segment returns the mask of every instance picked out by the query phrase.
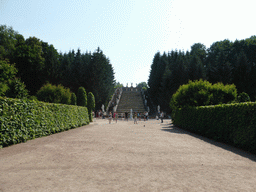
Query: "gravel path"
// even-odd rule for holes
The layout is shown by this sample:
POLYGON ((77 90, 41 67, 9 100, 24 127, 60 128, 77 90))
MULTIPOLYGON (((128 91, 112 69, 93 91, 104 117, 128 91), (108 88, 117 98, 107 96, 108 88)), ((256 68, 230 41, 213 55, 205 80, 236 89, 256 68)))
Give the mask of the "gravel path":
POLYGON ((98 191, 110 192, 117 191, 146 191, 225 191, 256 191, 256 156, 237 149, 187 132, 172 126, 171 120, 165 120, 163 124, 156 120, 140 121, 136 125, 131 121, 120 121, 109 124, 107 120, 97 119, 92 124, 46 137, 40 138, 5 148, 0 149, 0 192, 37 191, 72 191, 76 192, 85 191, 91 192, 98 191))

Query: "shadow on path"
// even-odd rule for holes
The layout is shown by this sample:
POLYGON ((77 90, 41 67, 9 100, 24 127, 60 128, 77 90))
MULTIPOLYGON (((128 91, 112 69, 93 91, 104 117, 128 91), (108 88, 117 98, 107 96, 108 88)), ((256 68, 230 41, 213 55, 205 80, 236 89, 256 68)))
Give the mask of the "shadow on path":
POLYGON ((256 155, 250 153, 241 149, 235 147, 224 143, 218 142, 213 140, 196 134, 183 129, 179 128, 175 126, 171 123, 169 124, 165 124, 168 126, 162 127, 161 131, 164 131, 177 134, 186 134, 194 137, 216 146, 222 148, 226 150, 234 153, 249 159, 255 162, 256 162, 256 155))

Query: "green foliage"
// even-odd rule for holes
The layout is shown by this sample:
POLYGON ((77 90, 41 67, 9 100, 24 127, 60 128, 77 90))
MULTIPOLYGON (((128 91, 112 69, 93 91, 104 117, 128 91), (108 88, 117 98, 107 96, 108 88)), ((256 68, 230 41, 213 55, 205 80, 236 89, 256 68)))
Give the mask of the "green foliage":
POLYGON ((137 87, 139 89, 143 89, 145 92, 148 88, 148 86, 146 82, 142 82, 138 84, 137 87))
POLYGON ((29 96, 29 98, 27 99, 31 100, 38 101, 37 97, 35 96, 29 96))
POLYGON ((202 63, 202 62, 199 56, 195 55, 192 55, 187 69, 188 73, 188 76, 189 80, 198 80, 203 78, 204 76, 204 69, 202 63))
POLYGON ((77 98, 74 92, 73 94, 72 92, 71 97, 71 105, 77 105, 77 98))
POLYGON ((9 89, 9 85, 14 79, 17 72, 17 70, 14 65, 12 65, 10 64, 8 59, 4 59, 6 60, 0 60, 0 96, 4 96, 8 90, 9 89))
POLYGON ((179 86, 185 84, 190 80, 197 80, 201 79, 206 80, 213 84, 219 82, 223 83, 224 85, 229 84, 235 84, 238 93, 246 92, 252 100, 256 100, 256 53, 256 36, 251 37, 243 40, 236 40, 234 43, 227 39, 213 43, 208 50, 202 43, 196 43, 191 46, 191 51, 186 52, 178 50, 168 52, 166 66, 162 75, 159 64, 161 60, 166 60, 166 55, 160 55, 159 51, 154 56, 148 81, 149 89, 149 95, 152 99, 155 106, 160 104, 161 108, 166 111, 170 110, 169 105, 170 99, 174 93, 178 90, 179 86))
POLYGON ((28 96, 28 90, 27 90, 25 85, 24 83, 19 80, 21 79, 16 78, 14 79, 10 82, 8 86, 9 86, 9 88, 6 93, 5 95, 6 97, 22 99, 23 98, 27 98, 28 96))
POLYGON ((242 103, 225 104, 210 106, 205 106, 175 109, 173 112, 172 119, 174 124, 188 130, 204 136, 242 148, 256 154, 256 102, 246 102, 242 103))
POLYGON ((87 105, 87 95, 85 90, 84 87, 79 87, 77 95, 77 104, 78 106, 82 106, 86 107, 87 105))
POLYGON ((31 100, 4 98, 0 98, 0 148, 32 139, 48 135, 67 130, 73 128, 88 124, 89 123, 88 112, 86 107, 81 107, 70 105, 57 104, 47 103, 31 100))
MULTIPOLYGON (((238 57, 236 64, 236 66, 233 71, 233 80, 236 85, 239 92, 244 92, 244 88, 248 89, 250 84, 251 79, 249 78, 251 74, 251 66, 249 62, 248 61, 247 57, 244 52, 241 52, 238 57)), ((255 79, 255 76, 254 77, 255 79)))
POLYGON ((238 102, 250 102, 251 101, 249 95, 247 93, 243 92, 239 94, 238 98, 238 102))
MULTIPOLYGON (((79 87, 84 87, 87 92, 93 92, 96 100, 96 108, 100 108, 102 104, 106 105, 109 101, 109 97, 113 94, 115 82, 114 71, 109 59, 99 48, 92 53, 88 52, 84 53, 79 49, 75 52, 73 49, 67 53, 58 53, 54 46, 42 41, 35 37, 24 38, 22 35, 17 33, 10 27, 4 25, 0 25, 0 59, 9 59, 11 63, 15 63, 18 70, 17 76, 25 83, 26 87, 31 95, 36 95, 37 91, 45 84, 48 82, 55 85, 61 84, 62 85, 69 88, 72 92, 77 93, 79 87)), ((8 88, 7 84, 0 81, 0 96, 4 94, 8 88)))
POLYGON ((124 85, 119 82, 117 82, 116 84, 115 82, 114 89, 119 88, 125 87, 123 86, 124 85))
POLYGON ((12 65, 10 64, 8 59, 4 59, 6 60, 0 60, 0 82, 4 82, 14 78, 17 73, 17 68, 16 70, 15 65, 12 65))
POLYGON ((191 56, 195 56, 199 57, 200 61, 202 61, 203 62, 206 58, 206 54, 207 54, 205 45, 204 45, 200 43, 196 43, 191 46, 191 50, 190 54, 191 56))
POLYGON ((56 49, 55 49, 53 45, 50 45, 46 42, 42 42, 42 56, 44 59, 44 67, 42 70, 43 75, 46 81, 56 84, 60 83, 61 73, 60 60, 60 56, 56 49))
POLYGON ((55 96, 54 94, 55 98, 55 103, 70 104, 71 102, 71 93, 69 88, 66 88, 61 85, 59 85, 56 87, 55 96))
POLYGON ((95 100, 94 96, 92 92, 89 92, 88 95, 88 99, 87 104, 88 112, 90 121, 91 123, 93 119, 92 116, 92 112, 95 108, 95 100))
POLYGON ((47 102, 54 103, 70 104, 71 100, 71 93, 69 88, 65 88, 64 86, 60 85, 56 86, 49 83, 47 83, 37 92, 37 96, 38 100, 47 102))
POLYGON ((214 105, 224 103, 229 103, 235 100, 237 96, 237 92, 235 86, 233 85, 223 85, 222 83, 218 83, 213 85, 210 82, 201 80, 197 80, 195 81, 191 81, 187 84, 182 85, 172 97, 171 102, 170 104, 172 109, 179 108, 190 107, 199 106, 214 105))
POLYGON ((15 65, 12 65, 10 64, 8 59, 4 59, 6 60, 0 60, 0 96, 4 96, 14 98, 26 98, 28 95, 28 91, 24 83, 19 80, 21 79, 15 78, 15 76, 17 73, 17 68, 16 70, 15 65))
POLYGON ((114 75, 113 68, 108 58, 104 55, 102 51, 98 48, 95 52, 91 53, 86 52, 85 54, 81 53, 79 49, 76 52, 73 50, 60 56, 61 70, 62 75, 61 76, 61 81, 64 86, 70 87, 71 91, 77 93, 79 87, 84 87, 86 90, 86 92, 93 92, 95 99, 96 103, 95 104, 97 109, 100 109, 101 105, 109 103, 109 97, 113 94, 114 90, 114 85, 121 86, 121 84, 115 83, 114 79, 114 75))
POLYGON ((43 84, 44 82, 43 74, 43 70, 45 66, 44 60, 45 62, 45 60, 42 54, 42 43, 38 38, 34 37, 30 37, 24 41, 21 36, 20 42, 17 45, 15 51, 13 61, 15 63, 18 70, 18 75, 25 84, 27 88, 33 96, 37 91, 43 84))
POLYGON ((109 59, 103 53, 103 51, 98 48, 92 55, 88 67, 89 72, 90 70, 90 74, 88 74, 88 79, 86 85, 87 85, 86 90, 89 92, 93 92, 94 94, 95 99, 96 103, 96 108, 99 109, 103 103, 106 107, 110 99, 108 99, 114 92, 114 87, 115 83, 114 78, 114 71, 109 59))
POLYGON ((151 64, 151 69, 148 82, 149 90, 150 95, 154 104, 157 105, 160 103, 161 105, 163 99, 163 95, 161 90, 162 86, 163 78, 168 61, 167 54, 164 52, 162 56, 161 56, 159 52, 157 52, 154 57, 152 65, 151 64))
POLYGON ((12 27, 8 27, 5 25, 0 25, 0 59, 4 59, 6 58, 10 59, 12 56, 15 50, 16 40, 18 33, 15 31, 14 31, 12 27))
POLYGON ((36 95, 39 101, 43 101, 51 103, 54 103, 54 95, 55 87, 57 87, 49 83, 48 83, 46 84, 42 87, 40 89, 37 93, 36 95))

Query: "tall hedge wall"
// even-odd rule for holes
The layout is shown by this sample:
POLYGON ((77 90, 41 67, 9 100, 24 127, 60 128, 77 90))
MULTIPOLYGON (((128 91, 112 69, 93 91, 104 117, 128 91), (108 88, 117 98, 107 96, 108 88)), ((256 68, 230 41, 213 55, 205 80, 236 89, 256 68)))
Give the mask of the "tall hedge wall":
POLYGON ((30 100, 13 99, 9 98, 4 98, 0 97, 0 148, 32 139, 48 135, 84 125, 89 124, 88 111, 86 107, 82 107, 71 105, 58 104, 48 103, 30 100))
POLYGON ((244 149, 248 151, 256 154, 256 102, 246 102, 244 103, 226 104, 210 106, 204 106, 178 109, 174 111, 172 116, 174 124, 183 128, 218 141, 221 141, 244 149))

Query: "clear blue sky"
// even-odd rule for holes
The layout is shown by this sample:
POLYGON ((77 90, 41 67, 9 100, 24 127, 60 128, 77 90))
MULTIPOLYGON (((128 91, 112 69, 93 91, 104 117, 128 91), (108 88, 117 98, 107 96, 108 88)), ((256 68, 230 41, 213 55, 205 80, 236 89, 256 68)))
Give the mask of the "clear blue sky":
POLYGON ((100 47, 109 59, 114 68, 116 80, 124 84, 133 82, 133 84, 148 80, 150 69, 154 55, 158 50, 162 53, 177 49, 187 51, 195 43, 203 43, 208 49, 213 42, 228 39, 232 41, 236 39, 244 39, 256 34, 256 24, 255 26, 256 12, 255 10, 256 0, 251 0, 155 0, 65 0, 0 0, 0 24, 10 26, 25 37, 34 36, 49 44, 53 44, 58 51, 67 52, 72 49, 76 50, 80 48, 82 52, 93 51, 100 47))

